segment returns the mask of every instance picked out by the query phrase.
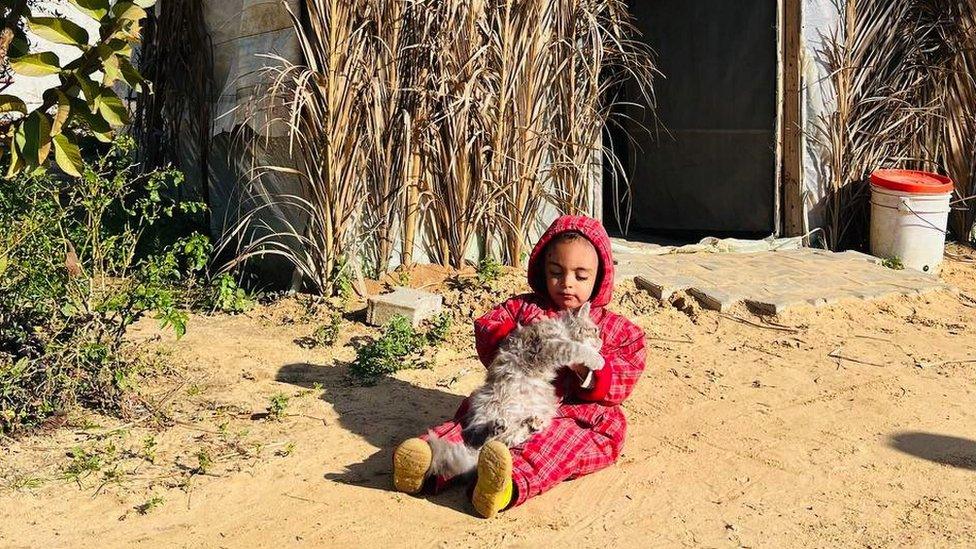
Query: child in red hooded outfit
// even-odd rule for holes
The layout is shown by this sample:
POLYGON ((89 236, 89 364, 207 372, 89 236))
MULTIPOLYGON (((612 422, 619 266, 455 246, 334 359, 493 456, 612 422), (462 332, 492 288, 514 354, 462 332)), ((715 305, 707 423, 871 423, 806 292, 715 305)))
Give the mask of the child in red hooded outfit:
MULTIPOLYGON (((600 327, 605 367, 592 373, 581 365, 566 365, 555 384, 562 401, 558 414, 548 427, 525 442, 509 449, 498 441, 489 441, 480 452, 472 503, 480 515, 489 517, 506 508, 518 505, 567 479, 579 477, 609 466, 619 458, 626 432, 626 421, 620 405, 630 395, 645 366, 644 334, 641 329, 625 318, 605 309, 611 298, 614 273, 609 237, 599 221, 581 216, 563 216, 555 221, 537 243, 530 257, 528 277, 533 293, 510 298, 475 321, 475 339, 479 357, 486 366, 492 361, 502 340, 520 324, 527 324, 544 317, 553 317, 565 310, 577 310, 588 300, 591 305, 591 317, 600 327)), ((424 487, 431 460, 431 450, 424 437, 406 440, 396 450, 394 456, 394 483, 397 490, 417 494, 424 487)), ((462 442, 462 422, 469 403, 465 399, 452 420, 431 429, 437 437, 452 442, 462 442)), ((435 489, 446 485, 451 479, 432 479, 435 489)))

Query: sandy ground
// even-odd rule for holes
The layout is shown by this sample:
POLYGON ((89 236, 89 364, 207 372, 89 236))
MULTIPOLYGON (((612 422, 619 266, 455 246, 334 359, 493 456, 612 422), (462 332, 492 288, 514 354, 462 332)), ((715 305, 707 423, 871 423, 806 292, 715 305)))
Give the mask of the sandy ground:
MULTIPOLYGON (((797 312, 767 320, 741 310, 725 316, 679 302, 661 304, 623 283, 614 306, 633 317, 648 333, 649 359, 645 377, 625 407, 631 425, 624 455, 614 467, 565 484, 489 522, 473 517, 461 491, 424 499, 390 492, 390 447, 450 415, 463 396, 482 380, 467 325, 457 326, 450 343, 437 351, 433 369, 402 372, 372 388, 349 385, 345 372, 359 338, 375 333, 354 322, 346 323, 339 345, 331 349, 306 349, 294 342, 312 332, 320 313, 292 299, 239 316, 193 317, 187 337, 177 343, 145 322, 132 335, 143 349, 154 349, 178 368, 143 383, 158 414, 126 422, 90 415, 71 418, 66 429, 0 445, 0 546, 225 546, 492 546, 497 545, 797 547, 828 546, 972 546, 976 541, 976 361, 976 265, 971 262, 948 260, 942 277, 962 291, 797 312), (68 480, 75 447, 103 457, 89 473, 68 480), (270 421, 262 413, 277 392, 290 396, 284 420, 270 421)), ((494 295, 451 304, 458 310, 484 308, 494 295)), ((502 283, 498 296, 520 284, 515 273, 502 283)))

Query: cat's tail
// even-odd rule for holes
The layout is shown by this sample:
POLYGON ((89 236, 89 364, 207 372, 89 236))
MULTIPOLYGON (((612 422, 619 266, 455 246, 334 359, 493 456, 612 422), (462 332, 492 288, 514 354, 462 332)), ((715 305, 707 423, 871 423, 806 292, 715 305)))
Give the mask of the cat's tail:
POLYGON ((479 454, 479 450, 471 447, 464 443, 451 443, 437 437, 433 432, 428 432, 428 442, 432 451, 432 461, 428 472, 429 476, 441 476, 445 478, 451 478, 472 473, 476 470, 479 454))

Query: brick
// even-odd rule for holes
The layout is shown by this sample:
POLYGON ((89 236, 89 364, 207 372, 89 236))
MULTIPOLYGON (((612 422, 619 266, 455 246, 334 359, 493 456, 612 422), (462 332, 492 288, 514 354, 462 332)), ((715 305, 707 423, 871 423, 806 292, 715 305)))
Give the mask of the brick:
POLYGON ((442 309, 443 299, 441 295, 429 292, 407 288, 397 287, 391 293, 370 297, 367 306, 367 323, 376 326, 384 325, 397 315, 401 315, 409 319, 415 328, 425 320, 439 313, 442 309))

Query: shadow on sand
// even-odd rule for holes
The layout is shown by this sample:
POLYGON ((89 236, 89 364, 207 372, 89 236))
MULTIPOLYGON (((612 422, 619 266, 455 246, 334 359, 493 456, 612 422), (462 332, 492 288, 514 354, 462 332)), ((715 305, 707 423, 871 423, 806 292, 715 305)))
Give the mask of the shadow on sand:
POLYGON ((968 439, 951 436, 920 432, 903 432, 892 435, 889 440, 889 446, 910 455, 945 465, 970 470, 976 470, 976 441, 968 439))
MULTIPOLYGON (((279 369, 275 380, 309 389, 320 383, 323 391, 321 398, 332 405, 343 428, 360 436, 370 444, 381 449, 361 462, 347 465, 344 472, 325 474, 326 479, 347 484, 386 491, 392 490, 391 466, 393 449, 404 439, 421 434, 429 427, 451 418, 464 397, 438 390, 424 388, 393 378, 386 378, 374 387, 361 387, 350 384, 347 380, 348 363, 338 362, 331 366, 302 363, 287 364, 279 369)), ((454 489, 428 498, 433 502, 467 513, 467 502, 463 490, 454 489)))

